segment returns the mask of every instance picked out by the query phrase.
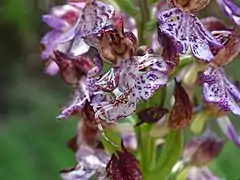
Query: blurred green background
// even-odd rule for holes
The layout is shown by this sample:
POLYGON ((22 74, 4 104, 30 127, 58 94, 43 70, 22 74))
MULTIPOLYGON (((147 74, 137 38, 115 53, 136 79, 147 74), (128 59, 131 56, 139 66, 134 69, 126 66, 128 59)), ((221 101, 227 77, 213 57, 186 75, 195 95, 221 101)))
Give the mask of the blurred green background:
MULTIPOLYGON (((57 121, 55 118, 63 104, 68 102, 72 89, 64 84, 59 76, 50 77, 43 73, 44 64, 39 55, 39 42, 44 33, 48 32, 48 28, 41 20, 41 15, 46 12, 55 4, 60 4, 64 1, 42 0, 0 0, 0 52, 1 60, 0 81, 1 85, 0 96, 0 162, 0 180, 55 180, 60 179, 58 173, 61 169, 75 164, 74 155, 66 146, 66 142, 75 134, 77 120, 57 121)), ((229 142, 219 158, 212 165, 213 171, 228 180, 235 180, 240 178, 240 150, 233 144, 229 142)), ((208 8, 201 12, 200 16, 203 17, 210 15, 219 17, 224 20, 229 24, 231 23, 214 2, 208 8)), ((239 80, 239 59, 230 65, 228 70, 235 78, 239 80)), ((240 125, 238 118, 233 118, 236 124, 240 125)))

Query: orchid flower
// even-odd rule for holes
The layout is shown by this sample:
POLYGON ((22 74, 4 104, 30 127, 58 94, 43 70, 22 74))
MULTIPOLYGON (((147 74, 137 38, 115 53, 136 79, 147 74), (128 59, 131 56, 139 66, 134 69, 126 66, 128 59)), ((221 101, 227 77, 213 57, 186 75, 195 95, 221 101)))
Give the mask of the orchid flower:
POLYGON ((213 35, 204 28, 199 19, 190 13, 184 12, 177 8, 170 9, 158 12, 158 23, 160 31, 164 34, 172 39, 176 43, 176 47, 181 54, 185 54, 190 46, 194 56, 207 62, 213 61, 214 56, 211 51, 211 47, 218 49, 222 48, 222 44, 215 39, 213 35))
MULTIPOLYGON (((62 52, 67 52, 69 48, 70 44, 66 42, 67 43, 61 43, 63 44, 58 43, 58 41, 64 33, 70 30, 77 22, 77 20, 81 14, 82 10, 73 6, 66 4, 65 5, 53 7, 50 13, 42 16, 44 22, 52 28, 52 30, 45 35, 42 39, 41 42, 43 49, 41 56, 44 59, 48 59, 52 57, 55 50, 58 50, 62 52)), ((85 47, 81 47, 83 53, 89 50, 85 47)))
MULTIPOLYGON (((110 123, 126 117, 130 115, 135 111, 136 107, 136 103, 140 100, 146 100, 150 98, 159 87, 163 86, 167 83, 168 79, 167 73, 168 69, 166 62, 160 57, 148 54, 142 57, 137 57, 137 56, 123 62, 117 67, 111 70, 111 76, 118 78, 114 78, 115 86, 111 86, 112 92, 115 94, 116 98, 111 101, 105 101, 98 103, 92 104, 96 112, 96 118, 100 118, 102 120, 110 123), (140 71, 145 68, 147 67, 151 68, 146 71, 140 71)), ((100 81, 95 83, 100 85, 104 83, 100 81)), ((104 94, 104 90, 102 93, 104 94)))
POLYGON ((93 62, 90 58, 86 57, 84 59, 81 55, 79 60, 79 58, 72 59, 59 52, 57 54, 56 52, 57 61, 56 61, 59 65, 63 79, 69 84, 75 85, 78 88, 76 88, 72 102, 66 107, 64 109, 58 117, 58 118, 62 119, 63 118, 68 118, 75 110, 80 111, 84 106, 86 102, 97 100, 100 96, 93 98, 93 94, 96 90, 97 92, 97 87, 93 85, 98 79, 98 77, 93 77, 96 76, 102 69, 102 62, 100 58, 96 56, 93 60, 93 62))
MULTIPOLYGON (((75 25, 68 31, 62 35, 60 39, 58 39, 58 43, 64 43, 73 40, 72 47, 79 47, 79 44, 85 43, 83 39, 83 37, 88 35, 91 34, 98 33, 101 29, 107 25, 108 21, 114 14, 114 7, 110 5, 108 5, 96 0, 89 0, 86 4, 82 11, 82 15, 79 15, 78 19, 75 25)), ((79 51, 78 53, 74 55, 79 55, 79 51)), ((75 3, 71 3, 72 5, 75 3)))

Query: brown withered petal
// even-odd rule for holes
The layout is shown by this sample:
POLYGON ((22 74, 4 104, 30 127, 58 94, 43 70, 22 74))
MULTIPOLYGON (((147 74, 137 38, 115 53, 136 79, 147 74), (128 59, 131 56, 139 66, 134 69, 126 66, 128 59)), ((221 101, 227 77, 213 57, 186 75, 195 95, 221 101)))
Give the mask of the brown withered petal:
POLYGON ((192 139, 190 142, 189 141, 185 147, 184 152, 184 158, 188 157, 189 159, 190 164, 197 166, 205 166, 219 155, 225 143, 225 141, 218 139, 214 137, 200 137, 192 139))
POLYGON ((68 84, 76 86, 78 84, 79 80, 82 76, 87 74, 88 71, 94 67, 94 64, 89 57, 83 55, 75 57, 67 57, 69 56, 59 51, 55 51, 54 53, 55 57, 54 60, 57 64, 59 67, 61 75, 64 81, 68 84))
POLYGON ((158 31, 158 40, 161 45, 163 48, 163 50, 162 55, 164 60, 166 60, 169 66, 169 73, 175 70, 176 67, 177 69, 179 62, 179 52, 176 47, 175 42, 170 38, 164 34, 159 30, 158 31))
POLYGON ((196 12, 205 8, 210 2, 210 0, 168 0, 168 4, 169 3, 171 7, 176 7, 186 12, 196 12))
POLYGON ((173 129, 176 130, 178 130, 187 127, 190 123, 192 117, 193 111, 193 106, 191 101, 187 93, 183 87, 182 86, 180 82, 177 82, 176 78, 175 80, 175 93, 174 91, 175 98, 175 102, 173 107, 171 111, 170 110, 170 114, 168 122, 168 126, 173 129))
POLYGON ((240 51, 240 41, 239 37, 235 31, 213 31, 212 34, 225 46, 221 50, 220 49, 212 62, 216 64, 218 66, 223 66, 231 62, 239 55, 240 51))
POLYGON ((140 120, 140 122, 135 126, 137 126, 143 123, 150 123, 148 124, 154 123, 160 120, 165 114, 169 112, 169 110, 162 107, 151 107, 140 111, 139 113, 138 111, 138 116, 140 120))
POLYGON ((221 20, 215 17, 207 17, 205 18, 204 18, 200 20, 203 25, 207 30, 211 32, 212 31, 230 30, 233 30, 233 28, 229 27, 227 27, 225 23, 221 20))
POLYGON ((109 162, 108 163, 106 169, 108 179, 109 178, 112 180, 142 180, 143 178, 142 173, 139 167, 139 163, 137 159, 129 152, 126 149, 122 142, 122 151, 117 151, 116 154, 113 154, 109 162))

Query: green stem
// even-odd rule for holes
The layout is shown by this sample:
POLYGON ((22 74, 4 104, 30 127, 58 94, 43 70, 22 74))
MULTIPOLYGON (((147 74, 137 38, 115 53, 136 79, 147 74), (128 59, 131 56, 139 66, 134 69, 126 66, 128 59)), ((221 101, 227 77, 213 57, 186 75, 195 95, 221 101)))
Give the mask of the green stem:
POLYGON ((140 16, 137 20, 138 28, 138 38, 140 47, 142 45, 148 44, 147 43, 146 38, 145 39, 144 32, 145 25, 149 20, 150 22, 150 14, 147 1, 145 0, 138 0, 137 2, 140 9, 140 16))

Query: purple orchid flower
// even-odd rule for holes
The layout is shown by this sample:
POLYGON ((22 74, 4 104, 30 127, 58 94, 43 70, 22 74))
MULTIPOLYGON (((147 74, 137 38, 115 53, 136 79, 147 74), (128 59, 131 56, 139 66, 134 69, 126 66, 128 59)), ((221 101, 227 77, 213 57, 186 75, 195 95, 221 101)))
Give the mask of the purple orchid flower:
POLYGON ((146 56, 136 56, 130 59, 124 61, 117 67, 113 68, 109 71, 112 78, 113 83, 105 83, 104 80, 97 81, 96 84, 103 90, 98 93, 104 94, 111 92, 115 98, 110 101, 104 101, 100 103, 94 103, 92 104, 96 113, 96 118, 110 123, 116 122, 119 119, 125 118, 135 112, 137 102, 141 100, 146 100, 150 98, 159 87, 164 86, 168 82, 168 78, 167 74, 168 70, 168 66, 161 56, 157 56, 149 54, 144 55, 146 56), (140 71, 147 67, 150 69, 145 71, 140 71), (102 84, 110 86, 102 86, 102 84))
POLYGON ((180 54, 185 54, 190 46, 192 51, 193 55, 202 60, 209 62, 213 60, 214 56, 211 51, 211 46, 215 47, 215 49, 219 49, 223 47, 222 44, 217 41, 211 33, 207 31, 201 23, 199 19, 192 14, 187 12, 184 12, 177 8, 170 9, 158 12, 158 24, 161 32, 169 37, 176 42, 176 46, 180 54))
POLYGON ((225 13, 226 13, 233 22, 240 26, 240 9, 236 4, 235 5, 233 1, 229 0, 217 0, 217 2, 225 13))
MULTIPOLYGON (((61 38, 58 39, 58 43, 65 43, 69 41, 73 40, 72 47, 72 48, 79 47, 79 44, 85 43, 85 40, 82 38, 89 35, 97 33, 104 27, 108 24, 108 20, 113 16, 115 12, 113 6, 104 3, 96 0, 90 0, 85 4, 87 5, 83 8, 81 16, 80 14, 75 25, 68 31, 63 34, 62 34, 61 38)), ((78 51, 75 55, 79 55, 78 51)))
POLYGON ((230 111, 234 114, 236 115, 240 115, 240 108, 238 104, 238 102, 240 99, 240 92, 238 88, 232 83, 226 75, 223 68, 221 67, 215 67, 211 65, 210 65, 208 69, 204 72, 203 77, 204 82, 203 87, 203 96, 205 101, 218 104, 223 110, 230 111))
POLYGON ((84 144, 79 146, 76 156, 77 156, 77 159, 78 165, 70 169, 66 170, 62 170, 60 173, 61 178, 64 180, 89 180, 95 177, 98 180, 107 180, 106 173, 105 169, 110 159, 110 155, 106 154, 104 150, 105 149, 94 149, 84 144))
MULTIPOLYGON (((69 31, 77 22, 77 20, 81 14, 82 10, 70 5, 66 4, 67 5, 57 6, 52 8, 50 13, 42 16, 44 22, 52 28, 53 29, 49 32, 42 38, 41 43, 43 47, 42 56, 41 54, 42 59, 48 59, 53 57, 53 53, 56 49, 62 52, 67 52, 70 47, 70 43, 68 42, 63 43, 59 43, 59 41, 65 33, 69 31)), ((85 45, 87 44, 82 43, 81 46, 72 48, 72 51, 81 51, 78 53, 82 54, 88 51, 89 47, 85 45)))

